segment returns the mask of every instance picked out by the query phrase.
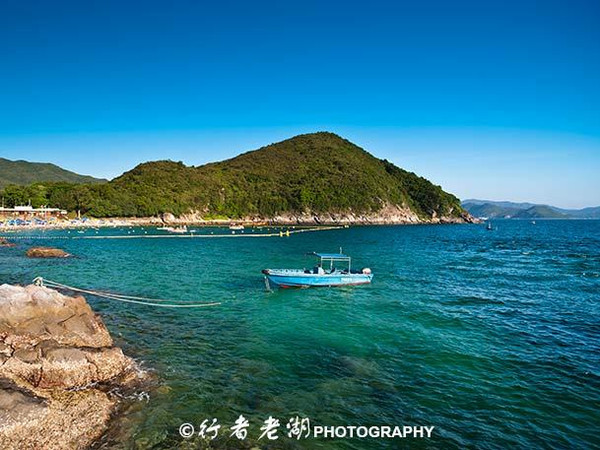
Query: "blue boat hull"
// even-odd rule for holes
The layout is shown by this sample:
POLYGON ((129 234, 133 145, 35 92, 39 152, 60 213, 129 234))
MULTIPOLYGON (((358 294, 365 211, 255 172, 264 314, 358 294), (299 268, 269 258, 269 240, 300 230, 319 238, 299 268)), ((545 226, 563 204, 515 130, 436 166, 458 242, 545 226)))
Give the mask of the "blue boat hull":
POLYGON ((353 273, 345 274, 340 272, 332 274, 307 274, 300 271, 296 274, 289 270, 289 273, 280 273, 285 271, 271 270, 267 269, 263 271, 270 284, 283 288, 302 287, 323 287, 346 286, 369 284, 373 278, 373 274, 353 273))

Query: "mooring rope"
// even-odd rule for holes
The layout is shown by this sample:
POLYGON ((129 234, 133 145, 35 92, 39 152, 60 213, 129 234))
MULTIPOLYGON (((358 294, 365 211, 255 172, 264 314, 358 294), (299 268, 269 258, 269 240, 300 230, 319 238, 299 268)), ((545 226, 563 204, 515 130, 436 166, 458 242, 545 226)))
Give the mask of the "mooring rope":
POLYGON ((44 286, 76 292, 84 293, 103 298, 129 303, 139 304, 149 306, 172 308, 197 308, 221 305, 221 302, 203 303, 191 303, 175 302, 168 300, 122 295, 100 291, 84 289, 63 284, 37 276, 33 281, 34 284, 40 286, 44 286), (171 302, 169 303, 159 303, 161 302, 171 302))

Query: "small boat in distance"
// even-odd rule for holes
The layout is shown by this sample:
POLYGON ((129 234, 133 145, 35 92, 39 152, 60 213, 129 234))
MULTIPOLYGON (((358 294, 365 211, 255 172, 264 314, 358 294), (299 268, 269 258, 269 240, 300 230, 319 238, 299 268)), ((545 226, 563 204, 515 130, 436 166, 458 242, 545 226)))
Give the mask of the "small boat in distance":
POLYGON ((171 233, 180 233, 178 234, 186 233, 188 232, 187 228, 188 227, 184 225, 180 227, 161 227, 156 229, 170 232, 171 233))
POLYGON ((341 253, 337 254, 327 253, 310 253, 318 259, 317 265, 312 269, 265 269, 261 272, 265 275, 265 282, 268 289, 271 283, 282 288, 301 287, 328 287, 354 285, 358 285, 371 283, 373 276, 370 268, 364 268, 359 271, 351 270, 351 258, 341 253), (338 263, 342 264, 342 269, 334 266, 338 263))
POLYGON ((493 228, 491 222, 487 222, 486 230, 490 230, 489 231, 493 230, 493 228))
POLYGON ((231 224, 229 227, 230 230, 244 230, 244 225, 240 224, 231 224))

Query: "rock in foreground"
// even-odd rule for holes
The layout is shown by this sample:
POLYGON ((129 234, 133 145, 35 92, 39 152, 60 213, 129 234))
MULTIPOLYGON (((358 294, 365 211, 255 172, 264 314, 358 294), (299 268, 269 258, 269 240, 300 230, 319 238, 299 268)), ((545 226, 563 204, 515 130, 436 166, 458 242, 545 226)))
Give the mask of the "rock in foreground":
POLYGON ((107 391, 117 388, 131 388, 140 382, 140 373, 133 360, 124 355, 120 349, 114 346, 110 335, 101 320, 91 309, 83 297, 68 297, 48 288, 32 285, 25 287, 2 285, 0 289, 0 448, 7 449, 57 449, 86 448, 104 432, 118 400, 107 391))
POLYGON ((63 250, 55 248, 45 247, 33 247, 28 249, 25 256, 32 258, 63 258, 71 256, 71 255, 63 250))
POLYGON ((14 247, 16 244, 13 243, 4 238, 0 238, 0 247, 14 247))

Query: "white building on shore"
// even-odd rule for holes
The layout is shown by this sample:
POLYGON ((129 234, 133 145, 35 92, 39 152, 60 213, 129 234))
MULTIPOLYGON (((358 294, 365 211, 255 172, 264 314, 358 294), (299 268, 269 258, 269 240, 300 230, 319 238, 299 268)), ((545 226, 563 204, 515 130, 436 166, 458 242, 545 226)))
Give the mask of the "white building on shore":
POLYGON ((43 206, 39 208, 34 208, 30 205, 23 205, 21 206, 16 206, 12 208, 0 207, 0 218, 18 219, 27 220, 35 218, 45 219, 53 217, 65 217, 68 211, 57 208, 51 208, 43 206))

